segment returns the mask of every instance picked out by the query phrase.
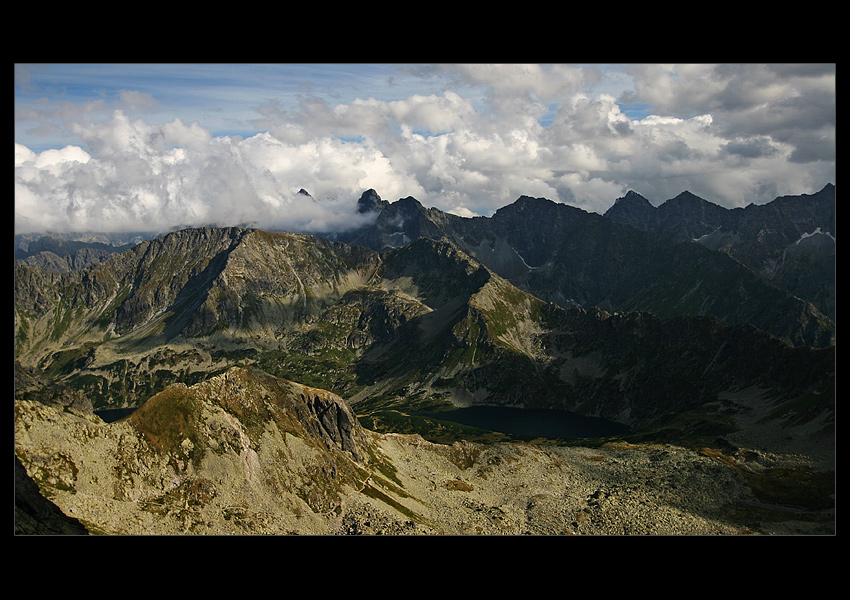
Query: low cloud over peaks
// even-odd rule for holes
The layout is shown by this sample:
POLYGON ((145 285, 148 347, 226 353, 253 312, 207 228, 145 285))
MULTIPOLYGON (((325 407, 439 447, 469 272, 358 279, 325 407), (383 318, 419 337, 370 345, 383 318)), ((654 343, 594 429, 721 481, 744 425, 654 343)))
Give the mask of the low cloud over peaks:
POLYGON ((95 157, 76 146, 36 153, 16 143, 16 233, 48 231, 165 231, 176 225, 229 225, 250 223, 262 228, 307 231, 331 231, 351 225, 356 215, 356 201, 363 189, 372 187, 399 188, 391 184, 391 173, 385 158, 375 150, 328 140, 291 147, 263 133, 245 140, 215 138, 196 127, 185 127, 179 122, 153 127, 138 121, 131 124, 122 114, 116 114, 112 120, 86 132, 87 139, 100 153, 95 157), (300 188, 310 188, 313 198, 298 194, 300 188))
MULTIPOLYGON (((329 231, 352 225, 360 193, 371 188, 390 201, 412 195, 426 205, 466 216, 488 215, 522 195, 545 197, 602 213, 631 188, 657 203, 686 190, 727 207, 771 201, 766 190, 780 194, 812 193, 835 178, 835 65, 646 65, 617 67, 562 65, 440 65, 397 68, 378 65, 283 65, 186 67, 205 92, 198 98, 174 76, 155 87, 151 72, 167 78, 169 66, 146 65, 139 80, 119 79, 112 101, 99 94, 49 98, 38 94, 40 78, 52 70, 21 68, 16 98, 15 232, 101 230, 168 230, 176 225, 251 224, 272 230, 329 231), (34 142, 48 134, 57 140, 53 147, 40 147, 34 142), (201 77, 227 72, 226 86, 201 77), (296 94, 272 84, 287 80, 298 85, 296 94), (170 104, 183 94, 195 104, 170 104), (263 70, 263 77, 251 76, 253 69, 263 70), (303 187, 313 198, 297 194, 303 187)), ((83 71, 60 65, 52 69, 77 81, 91 76, 93 91, 120 75, 106 65, 83 71)))

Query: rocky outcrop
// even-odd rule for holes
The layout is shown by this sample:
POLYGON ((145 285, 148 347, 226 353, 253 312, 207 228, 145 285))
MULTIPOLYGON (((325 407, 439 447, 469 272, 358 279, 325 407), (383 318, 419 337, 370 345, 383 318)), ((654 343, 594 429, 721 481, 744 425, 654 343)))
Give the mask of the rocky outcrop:
POLYGON ((362 460, 362 449, 365 445, 365 437, 355 416, 344 401, 339 397, 323 391, 314 389, 304 389, 301 396, 310 410, 319 426, 311 432, 327 442, 329 446, 335 446, 351 455, 358 462, 362 460))

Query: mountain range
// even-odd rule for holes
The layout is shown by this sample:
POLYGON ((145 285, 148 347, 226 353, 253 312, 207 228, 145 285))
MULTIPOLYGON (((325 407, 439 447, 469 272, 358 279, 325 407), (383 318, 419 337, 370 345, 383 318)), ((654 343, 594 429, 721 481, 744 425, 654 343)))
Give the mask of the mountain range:
POLYGON ((686 191, 655 208, 646 199, 633 192, 618 200, 605 214, 607 218, 659 235, 676 242, 693 241, 705 247, 731 256, 765 279, 801 298, 813 303, 823 314, 835 320, 835 186, 829 183, 816 194, 780 197, 769 203, 726 210, 686 191))
MULTIPOLYGON (((334 426, 304 425, 327 414, 327 406, 307 410, 298 403, 285 410, 320 439, 324 435, 358 462, 369 452, 345 436, 416 434, 437 444, 467 440, 520 439, 511 435, 454 427, 438 417, 462 407, 484 406, 563 411, 604 419, 629 427, 628 443, 661 443, 739 451, 804 451, 834 460, 835 363, 834 292, 834 185, 813 196, 776 199, 777 206, 726 210, 687 194, 656 207, 631 192, 602 216, 540 198, 522 197, 488 217, 464 218, 423 206, 412 197, 388 203, 370 189, 359 200, 360 211, 376 215, 373 223, 357 230, 320 236, 234 227, 206 227, 176 231, 101 255, 80 269, 70 260, 82 247, 66 251, 63 268, 39 262, 47 247, 32 243, 15 267, 15 354, 20 372, 45 383, 16 385, 16 399, 27 419, 35 419, 31 404, 76 397, 72 412, 93 421, 107 409, 139 408, 120 422, 135 429, 169 462, 184 439, 199 449, 209 442, 190 434, 210 402, 246 428, 251 418, 255 451, 268 423, 283 431, 281 417, 257 416, 219 398, 180 408, 178 420, 158 414, 177 397, 206 397, 215 378, 260 379, 265 387, 308 386, 320 398, 335 398, 334 426)), ((31 473, 37 471, 31 449, 17 451, 31 473)), ((334 458, 326 467, 340 474, 343 465, 334 458)), ((175 470, 186 475, 185 456, 175 470)))
POLYGON ((337 238, 380 250, 401 245, 419 237, 450 240, 492 270, 528 292, 559 305, 597 306, 610 312, 644 310, 665 318, 686 315, 712 315, 730 323, 750 323, 796 345, 831 346, 835 288, 835 188, 830 185, 814 196, 780 198, 766 206, 729 210, 685 193, 655 209, 635 193, 627 194, 602 216, 542 198, 522 197, 487 218, 464 218, 424 207, 411 197, 386 205, 370 190, 360 199, 363 206, 381 208, 373 225, 337 238), (795 315, 793 326, 780 315, 795 315))

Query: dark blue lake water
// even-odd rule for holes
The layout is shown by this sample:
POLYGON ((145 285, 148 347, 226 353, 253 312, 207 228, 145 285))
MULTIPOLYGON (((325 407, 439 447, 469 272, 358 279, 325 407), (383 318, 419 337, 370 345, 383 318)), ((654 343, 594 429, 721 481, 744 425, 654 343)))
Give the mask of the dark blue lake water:
POLYGON ((94 413, 106 422, 109 423, 114 422, 131 414, 137 408, 133 407, 134 408, 123 408, 113 409, 95 410, 94 413))
POLYGON ((607 436, 623 434, 629 431, 628 426, 601 418, 585 416, 566 411, 542 409, 528 409, 486 406, 476 406, 437 413, 413 413, 415 414, 509 434, 539 437, 570 439, 607 436))
MULTIPOLYGON (((509 434, 538 437, 568 439, 600 437, 629 433, 628 426, 598 417, 590 417, 567 411, 540 409, 524 409, 507 407, 475 406, 436 413, 412 413, 414 414, 509 434)), ((94 412, 106 422, 114 422, 131 414, 136 408, 98 410, 94 412)))

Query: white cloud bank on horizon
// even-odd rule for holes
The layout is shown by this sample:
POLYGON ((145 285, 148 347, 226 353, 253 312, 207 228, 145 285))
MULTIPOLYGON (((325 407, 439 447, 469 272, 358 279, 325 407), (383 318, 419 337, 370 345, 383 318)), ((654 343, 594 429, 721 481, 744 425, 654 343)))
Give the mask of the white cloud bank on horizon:
POLYGON ((39 124, 30 130, 63 130, 74 143, 37 152, 15 141, 15 233, 54 231, 166 231, 177 226, 246 224, 270 229, 325 232, 356 224, 355 201, 370 187, 389 202, 411 195, 424 204, 464 216, 488 215, 522 195, 540 196, 601 213, 632 188, 657 204, 686 190, 728 208, 769 201, 782 194, 814 193, 835 178, 835 65, 637 65, 626 68, 634 86, 617 97, 605 91, 599 68, 557 65, 547 70, 537 65, 410 67, 408 78, 440 78, 446 88, 389 100, 360 96, 335 104, 316 94, 301 94, 296 107, 279 101, 271 94, 254 101, 253 136, 215 135, 201 123, 176 117, 157 122, 149 116, 159 100, 141 90, 123 90, 111 104, 101 98, 88 103, 53 100, 16 107, 16 120, 39 124), (648 105, 651 114, 629 117, 625 106, 648 105), (303 187, 313 199, 296 193, 303 187))

